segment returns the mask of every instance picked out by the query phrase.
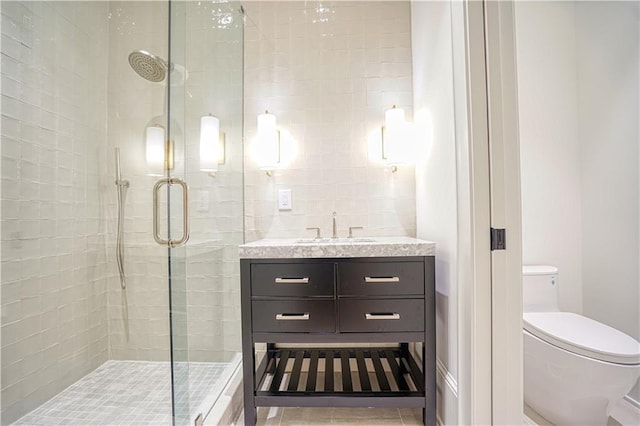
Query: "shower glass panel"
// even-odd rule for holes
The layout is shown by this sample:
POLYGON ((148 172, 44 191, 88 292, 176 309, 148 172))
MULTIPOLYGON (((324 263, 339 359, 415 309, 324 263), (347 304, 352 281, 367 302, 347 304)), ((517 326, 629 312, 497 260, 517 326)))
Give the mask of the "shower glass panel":
POLYGON ((169 283, 171 306, 172 356, 174 414, 176 424, 193 424, 198 416, 206 416, 220 390, 199 397, 203 392, 202 386, 212 377, 219 377, 212 388, 221 387, 239 365, 240 339, 240 323, 237 246, 243 242, 243 155, 242 146, 243 110, 243 16, 239 2, 170 2, 170 62, 173 68, 169 75, 169 137, 173 142, 173 168, 167 175, 184 180, 188 185, 189 198, 185 209, 184 188, 178 185, 167 185, 169 229, 172 239, 181 239, 185 232, 184 215, 188 213, 189 241, 185 244, 169 249, 169 283), (204 131, 202 117, 214 117, 220 133, 204 131), (206 158, 207 153, 219 151, 219 157, 214 160, 206 158))
MULTIPOLYGON (((192 424, 198 415, 207 416, 237 365, 240 348, 238 245, 243 240, 242 123, 243 20, 239 3, 142 1, 1 1, 1 34, 1 219, 1 424, 192 424), (189 205, 190 239, 184 246, 172 248, 155 243, 153 226, 153 186, 159 179, 172 177, 187 182, 191 194, 189 205), (209 114, 217 116, 226 142, 225 157, 215 176, 200 170, 200 118, 209 114), (172 159, 169 170, 164 163, 166 144, 172 159)), ((183 191, 178 185, 164 185, 157 192, 159 237, 179 240, 183 230, 183 191)))

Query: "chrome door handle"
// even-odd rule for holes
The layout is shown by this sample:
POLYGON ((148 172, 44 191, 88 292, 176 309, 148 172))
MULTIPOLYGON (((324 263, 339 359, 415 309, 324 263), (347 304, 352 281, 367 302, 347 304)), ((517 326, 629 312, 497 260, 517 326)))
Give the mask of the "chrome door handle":
POLYGON ((188 240, 190 235, 189 226, 189 189, 187 184, 183 180, 173 177, 160 179, 154 184, 153 191, 153 233, 154 239, 159 245, 166 246, 173 248, 184 245, 188 240), (161 238, 158 221, 158 193, 160 188, 165 185, 174 185, 176 184, 182 186, 183 196, 183 236, 178 240, 174 240, 170 239, 166 240, 161 238))
POLYGON ((276 320, 309 320, 310 315, 308 314, 310 313, 298 313, 294 314, 280 313, 281 314, 276 314, 276 320))
POLYGON ((278 277, 276 278, 275 279, 275 283, 278 284, 308 284, 309 282, 309 277, 295 278, 286 278, 278 277))
POLYGON ((399 320, 400 318, 400 314, 396 313, 365 313, 365 319, 368 320, 399 320))
POLYGON ((400 278, 398 277, 372 277, 366 276, 365 279, 365 283, 396 283, 400 282, 400 278))

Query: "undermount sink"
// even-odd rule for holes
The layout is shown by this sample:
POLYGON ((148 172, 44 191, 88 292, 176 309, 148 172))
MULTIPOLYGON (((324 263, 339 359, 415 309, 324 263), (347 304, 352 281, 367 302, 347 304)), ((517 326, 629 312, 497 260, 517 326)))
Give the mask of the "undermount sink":
POLYGON ((296 244, 333 244, 356 243, 369 243, 377 241, 371 238, 366 238, 354 237, 350 238, 346 237, 342 237, 340 238, 319 238, 321 239, 313 238, 309 238, 299 239, 294 242, 296 244))

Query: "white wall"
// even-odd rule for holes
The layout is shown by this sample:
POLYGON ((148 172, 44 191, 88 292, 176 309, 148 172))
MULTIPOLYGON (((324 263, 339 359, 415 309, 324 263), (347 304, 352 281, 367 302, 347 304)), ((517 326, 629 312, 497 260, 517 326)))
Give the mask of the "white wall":
POLYGON ((574 3, 568 2, 518 2, 516 7, 517 53, 521 159, 523 264, 552 264, 560 269, 560 309, 581 313, 582 309, 582 229, 581 178, 577 68, 574 3))
POLYGON ((107 5, 102 2, 1 2, 2 34, 2 275, 1 279, 2 311, 2 422, 8 424, 35 408, 105 361, 107 357, 106 255, 104 247, 103 211, 100 204, 100 188, 106 143, 107 5))
MULTIPOLYGON (((636 338, 640 339, 639 220, 639 136, 638 125, 640 92, 638 80, 640 8, 637 2, 518 2, 516 6, 523 211, 523 259, 525 264, 550 263, 560 267, 560 308, 579 312, 612 326, 636 338)), ((640 400, 640 389, 632 391, 633 399, 640 400)))
POLYGON ((414 120, 418 136, 417 140, 418 150, 416 168, 416 213, 417 237, 437 242, 436 261, 436 339, 438 367, 438 415, 445 424, 457 424, 458 333, 457 326, 458 233, 456 162, 453 79, 452 36, 450 4, 444 2, 412 2, 411 12, 412 24, 413 83, 414 93, 414 120))
POLYGON ((364 226, 359 235, 415 235, 415 184, 413 166, 402 167, 394 174, 368 151, 370 145, 379 145, 385 110, 395 104, 405 109, 407 120, 413 116, 412 103, 410 14, 409 1, 377 2, 321 2, 277 2, 246 2, 247 21, 245 51, 245 136, 247 144, 246 181, 246 229, 247 241, 270 237, 300 237, 313 235, 306 227, 321 227, 323 236, 331 236, 331 214, 337 212, 338 235, 346 237, 349 226, 364 226), (271 177, 267 177, 251 155, 252 141, 255 135, 257 115, 267 109, 277 116, 282 138, 295 141, 297 155, 271 177), (276 203, 277 189, 292 188, 293 211, 278 211, 276 203))
POLYGON ((639 175, 638 148, 640 136, 638 130, 639 102, 639 4, 635 2, 604 3, 595 2, 582 4, 577 9, 578 55, 578 70, 582 178, 583 236, 583 278, 584 312, 591 317, 609 324, 640 340, 640 324, 639 247, 638 230, 640 213, 638 207, 639 175))
MULTIPOLYGON (((585 315, 614 327, 640 340, 640 247, 639 230, 640 220, 639 201, 640 179, 639 147, 640 81, 639 59, 640 51, 640 4, 636 2, 586 2, 576 7, 577 59, 579 94, 579 122, 581 150, 583 263, 583 307, 585 315)), ((637 386, 633 398, 640 403, 640 390, 637 386)))

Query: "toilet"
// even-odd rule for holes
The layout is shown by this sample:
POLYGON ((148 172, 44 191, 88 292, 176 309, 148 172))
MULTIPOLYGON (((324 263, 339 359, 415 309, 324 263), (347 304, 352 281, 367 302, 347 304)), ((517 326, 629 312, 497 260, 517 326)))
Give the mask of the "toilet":
POLYGON ((578 314, 560 311, 558 304, 558 269, 553 266, 523 266, 524 399, 527 405, 555 425, 606 425, 612 407, 631 390, 640 375, 640 342, 618 330, 578 314))

